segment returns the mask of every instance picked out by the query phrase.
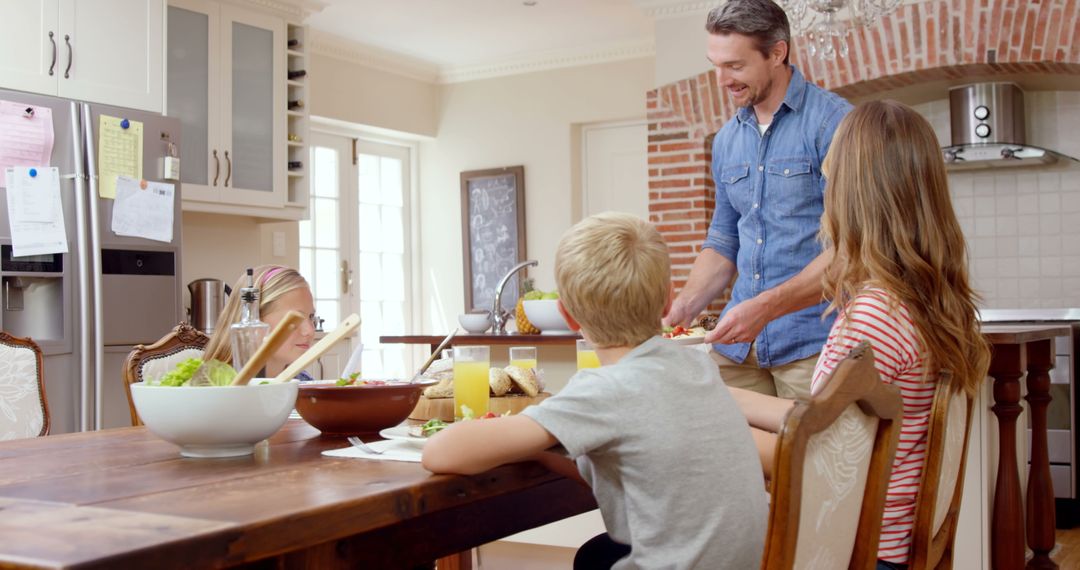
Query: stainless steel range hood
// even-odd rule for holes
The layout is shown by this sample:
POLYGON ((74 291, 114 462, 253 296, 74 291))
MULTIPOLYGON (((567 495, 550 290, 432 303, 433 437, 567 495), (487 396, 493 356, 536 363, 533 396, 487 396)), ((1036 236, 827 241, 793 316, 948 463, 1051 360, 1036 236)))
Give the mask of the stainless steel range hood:
POLYGON ((950 117, 952 137, 952 145, 942 149, 944 159, 949 170, 965 170, 989 168, 1047 165, 1063 160, 1076 161, 1076 159, 1050 150, 1026 144, 1025 118, 1023 92, 1015 83, 982 83, 950 88, 950 117))

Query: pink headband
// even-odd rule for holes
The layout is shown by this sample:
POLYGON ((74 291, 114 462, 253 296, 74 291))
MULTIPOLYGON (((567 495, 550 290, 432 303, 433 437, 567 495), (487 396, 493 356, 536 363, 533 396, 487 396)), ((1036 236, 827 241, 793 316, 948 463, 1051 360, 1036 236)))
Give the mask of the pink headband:
POLYGON ((259 280, 259 284, 260 288, 266 285, 267 282, 275 275, 285 270, 286 268, 279 266, 275 266, 264 273, 259 280))

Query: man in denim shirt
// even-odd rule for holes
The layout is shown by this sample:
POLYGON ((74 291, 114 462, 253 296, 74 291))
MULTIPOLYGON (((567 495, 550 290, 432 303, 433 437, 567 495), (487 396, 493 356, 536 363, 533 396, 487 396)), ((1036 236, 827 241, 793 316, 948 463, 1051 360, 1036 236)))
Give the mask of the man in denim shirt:
POLYGON ((712 175, 716 185, 716 207, 705 243, 682 290, 674 302, 666 324, 685 324, 719 295, 737 272, 731 298, 717 326, 706 336, 726 384, 786 398, 808 397, 811 374, 833 319, 823 321, 822 274, 831 253, 817 242, 825 183, 820 168, 838 124, 851 107, 844 99, 807 82, 798 70, 788 64, 790 32, 786 13, 771 0, 731 0, 711 11, 707 19, 708 57, 715 67, 719 85, 727 90, 740 111, 717 132, 712 149, 712 175))

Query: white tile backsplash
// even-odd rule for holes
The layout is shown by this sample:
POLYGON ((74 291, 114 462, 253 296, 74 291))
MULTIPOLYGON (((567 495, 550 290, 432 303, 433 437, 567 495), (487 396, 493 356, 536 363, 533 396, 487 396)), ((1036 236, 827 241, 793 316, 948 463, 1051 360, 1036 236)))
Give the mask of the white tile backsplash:
MULTIPOLYGON (((982 305, 992 308, 1080 307, 1080 163, 1062 162, 1048 167, 957 172, 950 173, 950 187, 961 228, 967 237, 973 286, 984 296, 982 305)), ((1028 92, 1028 142, 1080 158, 1080 91, 1028 92)), ((939 137, 948 135, 947 99, 942 99, 916 107, 932 122, 939 137)))

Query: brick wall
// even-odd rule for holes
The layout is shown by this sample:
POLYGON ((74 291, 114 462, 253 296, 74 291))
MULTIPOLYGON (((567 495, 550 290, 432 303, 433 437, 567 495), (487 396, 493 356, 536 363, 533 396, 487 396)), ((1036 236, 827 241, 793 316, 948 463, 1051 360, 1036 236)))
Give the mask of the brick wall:
MULTIPOLYGON (((793 39, 792 61, 810 81, 847 97, 861 97, 927 81, 948 80, 960 83, 1016 73, 1080 74, 1080 7, 1077 0, 929 0, 923 3, 907 4, 869 28, 860 28, 847 37, 849 57, 828 63, 809 57, 803 37, 793 39)), ((673 255, 673 276, 677 289, 682 287, 707 229, 714 205, 714 187, 710 172, 711 137, 736 110, 711 71, 654 89, 647 94, 649 133, 649 214, 667 240, 673 255)))

